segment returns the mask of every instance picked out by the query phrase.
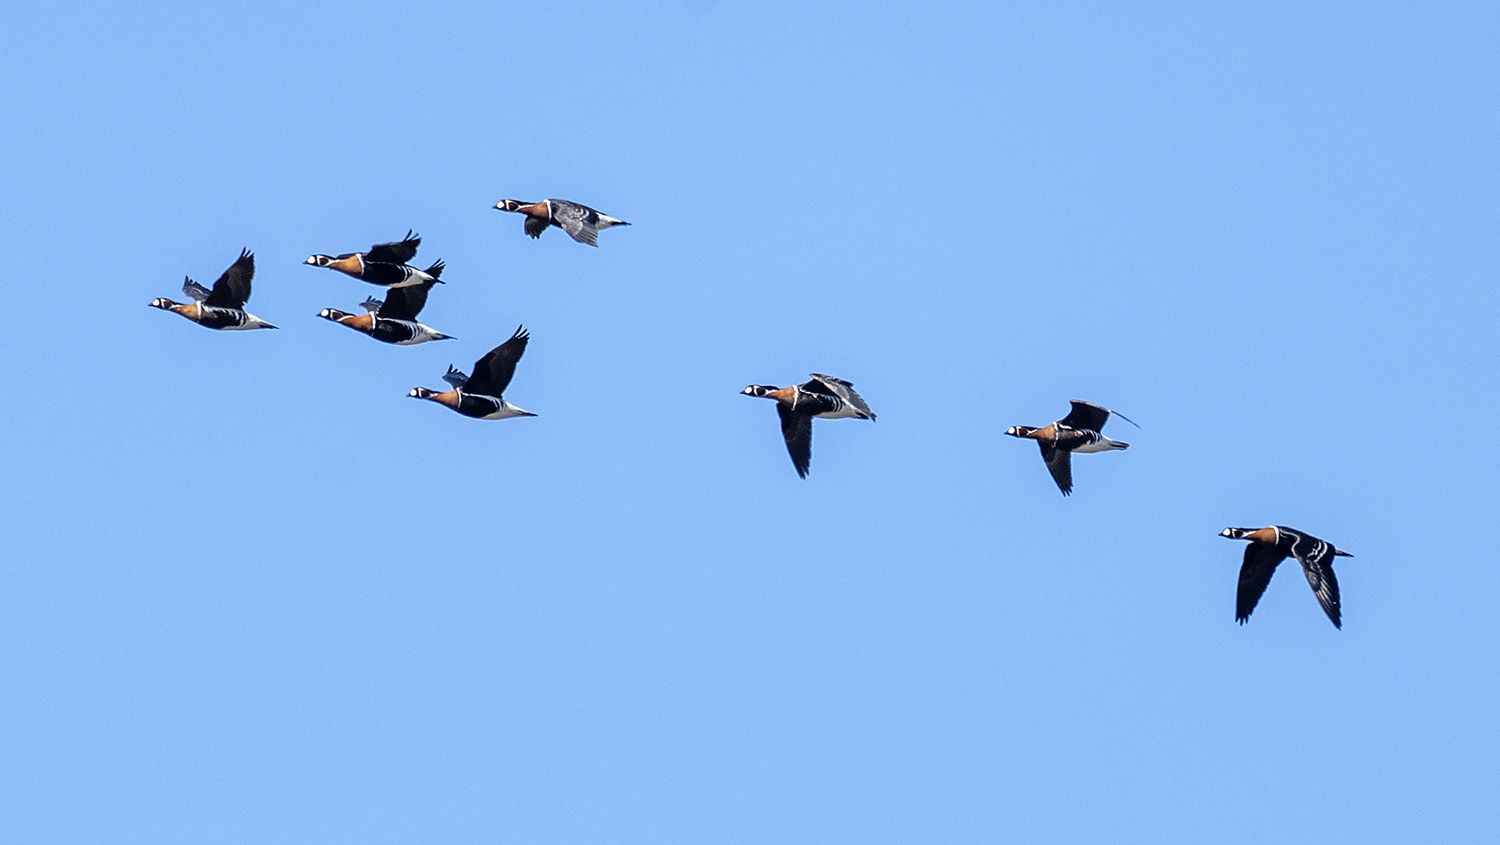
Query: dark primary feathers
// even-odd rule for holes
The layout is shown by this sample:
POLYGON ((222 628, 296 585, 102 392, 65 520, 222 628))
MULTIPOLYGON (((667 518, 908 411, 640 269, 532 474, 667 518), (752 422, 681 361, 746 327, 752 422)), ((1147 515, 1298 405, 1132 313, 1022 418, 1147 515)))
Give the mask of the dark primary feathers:
POLYGON ((783 434, 789 454, 800 477, 806 478, 810 468, 812 421, 814 416, 791 410, 788 406, 777 403, 777 409, 783 434))
POLYGON ((1070 450, 1066 448, 1059 448, 1057 441, 1038 440, 1041 454, 1048 469, 1055 482, 1065 497, 1071 495, 1072 487, 1070 450))
POLYGON ((1055 430, 1056 436, 1052 439, 1037 439, 1045 463, 1063 495, 1070 496, 1072 489, 1071 466, 1071 455, 1073 451, 1087 447, 1104 437, 1095 430, 1067 427, 1060 420, 1055 430))
POLYGON ((384 300, 377 312, 378 316, 385 319, 414 321, 424 306, 431 288, 437 282, 428 281, 413 286, 393 288, 388 289, 384 300))
POLYGON ((204 304, 211 307, 241 309, 251 296, 251 283, 254 273, 254 256, 248 249, 243 249, 241 255, 221 276, 214 284, 204 304))
POLYGON ((513 336, 477 361, 463 389, 468 393, 500 397, 513 377, 517 362, 525 351, 530 336, 523 327, 518 327, 513 336))
POLYGON ((1245 623, 1265 591, 1276 568, 1287 554, 1273 546, 1252 542, 1246 546, 1242 567, 1239 574, 1236 601, 1236 621, 1241 624, 1245 623))
POLYGON ((1080 400, 1071 400, 1071 410, 1058 424, 1062 426, 1093 431, 1100 431, 1111 414, 1118 416, 1134 425, 1132 421, 1123 415, 1093 403, 1080 400))
POLYGON ((397 264, 406 264, 415 256, 421 241, 420 236, 416 236, 413 231, 409 230, 407 236, 400 241, 374 245, 365 256, 367 261, 397 264))
POLYGON ((1351 556, 1337 550, 1332 544, 1320 539, 1288 528, 1278 527, 1284 537, 1289 534, 1293 536, 1291 552, 1302 566, 1304 574, 1325 612, 1336 627, 1341 627, 1341 613, 1338 584, 1332 568, 1332 561, 1335 556, 1351 556))
POLYGON ((1339 588, 1331 563, 1333 556, 1332 552, 1316 560, 1305 560, 1299 557, 1304 573, 1320 604, 1336 628, 1341 628, 1341 612, 1339 588))

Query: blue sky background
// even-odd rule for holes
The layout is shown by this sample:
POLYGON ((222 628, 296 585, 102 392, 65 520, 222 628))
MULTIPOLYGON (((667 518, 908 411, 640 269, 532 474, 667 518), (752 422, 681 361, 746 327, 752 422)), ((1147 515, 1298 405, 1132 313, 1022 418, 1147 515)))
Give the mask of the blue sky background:
POLYGON ((1500 12, 1491 4, 938 4, 250 4, 17 4, 0 9, 2 226, 10 239, 1 503, 11 556, 0 573, 0 838, 9 841, 1032 841, 1474 841, 1499 827, 1494 553, 1496 225, 1500 12), (396 238, 411 227, 425 237, 416 263, 449 263, 423 319, 459 341, 388 347, 314 317, 324 306, 349 310, 376 288, 299 262, 396 238), (1330 627, 1295 566, 1280 571, 1247 627, 1232 618, 1242 545, 1215 536, 1225 525, 1304 528, 1357 555, 1339 563, 1346 627, 1330 627), (816 424, 811 478, 795 477, 770 403, 737 395, 744 384, 801 382, 811 370, 854 380, 881 420, 816 424), (534 336, 507 397, 538 418, 480 423, 403 395, 488 351, 523 322, 534 336), (1143 427, 1109 426, 1131 450, 1075 460, 1076 495, 1059 496, 1033 446, 1000 432, 1058 419, 1074 397, 1121 409, 1143 427), (258 256, 252 309, 282 331, 215 334, 145 305, 192 277, 211 283, 245 246, 258 256), (569 197, 633 222, 587 249, 554 229, 534 243, 493 202, 569 197))

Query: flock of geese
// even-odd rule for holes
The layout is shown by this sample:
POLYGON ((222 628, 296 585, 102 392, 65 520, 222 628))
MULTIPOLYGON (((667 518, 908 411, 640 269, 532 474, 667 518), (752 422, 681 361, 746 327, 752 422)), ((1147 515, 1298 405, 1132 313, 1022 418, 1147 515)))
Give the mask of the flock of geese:
MULTIPOLYGON (((432 287, 440 282, 445 263, 440 260, 423 270, 411 265, 422 240, 411 231, 400 241, 373 245, 367 252, 309 256, 304 264, 331 269, 386 289, 384 299, 366 298, 361 315, 326 308, 317 315, 390 344, 406 346, 453 338, 417 320, 432 287)), ((1331 565, 1335 557, 1351 555, 1318 538, 1281 525, 1261 528, 1225 528, 1220 536, 1248 541, 1238 582, 1235 620, 1245 624, 1278 566, 1287 557, 1296 557, 1319 603, 1336 628, 1341 626, 1339 588, 1331 565)), ((849 381, 815 372, 807 382, 783 388, 753 383, 741 393, 775 401, 785 444, 799 477, 806 478, 810 467, 813 418, 876 420, 876 416, 849 381)), ((433 401, 471 418, 490 420, 535 416, 502 397, 529 342, 529 333, 520 326, 511 337, 476 361, 469 375, 451 366, 443 377, 450 390, 412 389, 407 396, 433 401)), ((1073 400, 1068 415, 1041 428, 1011 426, 1005 434, 1037 441, 1046 467, 1064 496, 1072 494, 1071 454, 1126 450, 1129 444, 1106 437, 1100 432, 1111 415, 1137 425, 1120 413, 1087 401, 1073 400)), ((253 255, 247 248, 209 289, 187 278, 182 289, 191 302, 179 303, 160 297, 149 305, 172 311, 204 327, 217 330, 275 329, 274 325, 246 311, 255 268, 253 255)), ((551 225, 560 228, 575 241, 597 247, 600 230, 631 224, 575 202, 553 199, 530 203, 506 198, 493 208, 525 215, 524 233, 535 240, 551 225)))

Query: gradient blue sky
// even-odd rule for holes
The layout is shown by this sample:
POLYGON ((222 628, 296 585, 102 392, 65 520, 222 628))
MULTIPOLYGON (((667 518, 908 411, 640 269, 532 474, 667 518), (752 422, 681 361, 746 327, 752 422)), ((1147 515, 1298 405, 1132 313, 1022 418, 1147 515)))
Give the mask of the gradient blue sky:
POLYGON ((1500 13, 1493 4, 905 4, 151 4, 15 4, 0 9, 3 204, 11 298, 2 329, 6 563, 0 570, 0 838, 7 841, 1032 842, 1476 841, 1500 828, 1494 468, 1497 169, 1500 13), (375 288, 299 262, 399 237, 413 227, 425 237, 417 263, 449 262, 423 318, 460 340, 395 349, 315 318, 321 307, 351 309, 375 288), (1222 527, 1277 523, 1306 529, 1357 555, 1339 563, 1346 627, 1330 627, 1296 568, 1282 569, 1247 627, 1232 619, 1241 545, 1215 536, 1222 527), (881 420, 816 424, 811 478, 794 475, 770 403, 737 395, 744 384, 800 382, 810 370, 854 380, 881 420), (540 417, 480 423, 403 396, 495 346, 522 322, 534 336, 507 397, 540 417), (1132 449, 1075 460, 1076 495, 1060 497, 1031 444, 1000 436, 1006 426, 1056 420, 1075 397, 1121 409, 1143 427, 1110 426, 1132 449), (282 331, 216 334, 145 305, 192 277, 210 283, 245 246, 258 255, 252 309, 282 331), (569 197, 633 222, 589 250, 554 230, 534 243, 495 200, 569 197))

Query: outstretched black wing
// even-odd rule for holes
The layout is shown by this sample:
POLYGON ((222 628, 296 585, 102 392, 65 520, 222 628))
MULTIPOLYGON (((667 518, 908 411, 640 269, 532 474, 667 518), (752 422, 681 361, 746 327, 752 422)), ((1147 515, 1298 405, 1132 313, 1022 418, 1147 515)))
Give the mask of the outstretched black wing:
POLYGON ((778 402, 777 408, 780 418, 782 431, 789 454, 800 477, 805 478, 810 468, 812 416, 794 411, 778 402))
MULTIPOLYGON (((1335 551, 1333 545, 1325 541, 1296 532, 1297 536, 1291 550, 1301 565, 1304 573, 1320 604, 1336 628, 1341 628, 1341 613, 1339 587, 1332 567, 1335 551)), ((1281 529, 1285 533, 1289 529, 1281 529)))
POLYGON ((523 327, 519 327, 513 336, 477 361, 472 374, 464 387, 465 392, 490 396, 500 397, 512 379, 518 361, 524 353, 530 336, 523 327))
POLYGON ((1071 400, 1072 409, 1063 419, 1059 421, 1059 425, 1077 429, 1100 431, 1110 415, 1110 410, 1095 404, 1080 400, 1071 400))
POLYGON ((414 321, 424 306, 430 289, 436 282, 427 281, 420 284, 404 287, 388 288, 384 302, 379 308, 379 316, 385 319, 414 321))
POLYGON ((409 230, 407 236, 401 241, 374 245, 366 255, 366 260, 374 262, 400 264, 406 264, 415 256, 421 241, 420 236, 416 236, 413 231, 409 230))
POLYGON ((1037 440, 1042 456, 1048 469, 1062 493, 1066 496, 1070 495, 1072 488, 1071 467, 1070 458, 1071 452, 1045 440, 1037 440))
POLYGON ((215 282, 209 295, 204 302, 207 306, 241 309, 251 296, 251 283, 254 273, 254 256, 248 249, 243 249, 240 257, 215 282))
POLYGON ((1246 622, 1263 594, 1277 566, 1286 556, 1286 552, 1278 551, 1278 547, 1252 541, 1246 548, 1243 563, 1239 575, 1236 606, 1236 621, 1242 624, 1246 622))

